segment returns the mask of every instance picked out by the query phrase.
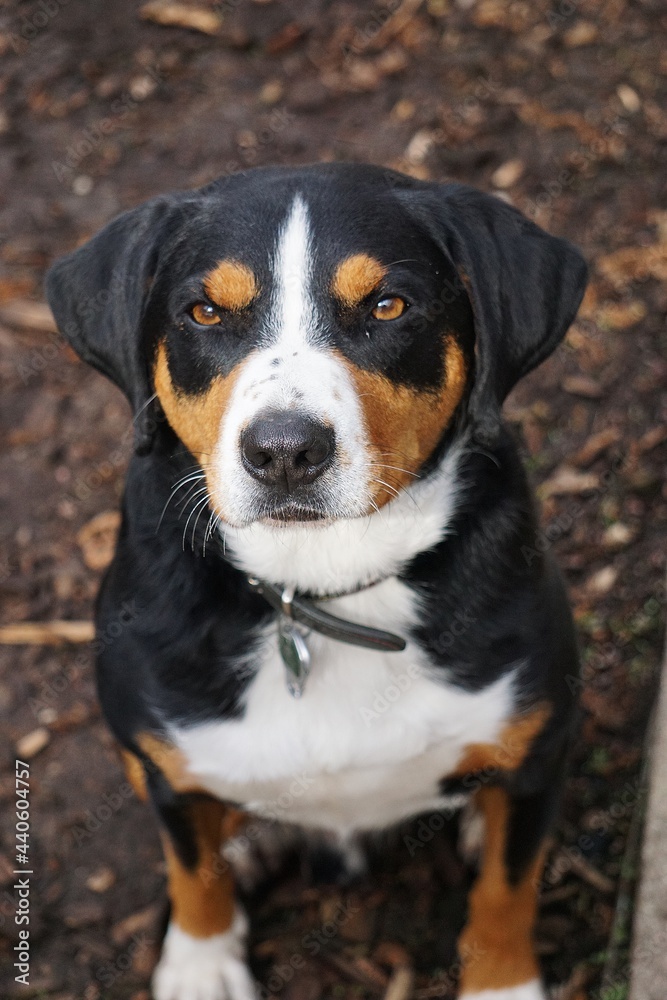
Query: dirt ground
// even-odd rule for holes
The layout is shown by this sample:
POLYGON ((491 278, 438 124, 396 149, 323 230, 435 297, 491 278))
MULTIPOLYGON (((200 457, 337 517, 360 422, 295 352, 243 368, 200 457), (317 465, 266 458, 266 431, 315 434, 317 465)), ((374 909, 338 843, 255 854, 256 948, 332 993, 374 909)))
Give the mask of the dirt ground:
MULTIPOLYGON (((515 392, 506 405, 543 503, 543 526, 534 547, 553 547, 566 575, 582 642, 584 720, 544 881, 538 939, 548 984, 566 984, 561 1000, 623 1000, 644 788, 642 762, 657 679, 664 608, 666 408, 665 314, 667 310, 667 12, 661 0, 393 0, 381 2, 238 0, 187 5, 202 31, 148 20, 130 0, 42 0, 0 5, 0 363, 3 389, 0 399, 1 624, 89 619, 113 533, 131 436, 129 408, 116 389, 78 361, 50 327, 40 288, 45 267, 119 212, 159 192, 198 185, 246 165, 332 160, 375 161, 425 177, 466 181, 505 197, 551 231, 576 241, 590 261, 592 282, 579 318, 558 353, 515 392)), ((145 1000, 163 917, 164 873, 153 819, 129 792, 96 703, 89 645, 0 644, 0 995, 71 1000, 145 1000), (30 987, 14 984, 14 759, 30 756, 32 890, 30 987)), ((382 997, 393 969, 412 963, 416 1000, 454 997, 455 947, 470 876, 454 853, 455 825, 429 816, 371 844, 372 875, 346 890, 312 887, 293 863, 245 901, 253 917, 252 964, 266 990, 286 1000, 382 997)))

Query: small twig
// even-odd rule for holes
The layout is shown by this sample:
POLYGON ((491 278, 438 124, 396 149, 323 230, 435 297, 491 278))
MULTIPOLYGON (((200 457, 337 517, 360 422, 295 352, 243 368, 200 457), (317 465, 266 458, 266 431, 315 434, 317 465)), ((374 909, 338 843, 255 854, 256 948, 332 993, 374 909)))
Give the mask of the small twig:
POLYGON ((408 1000, 412 993, 414 982, 414 974, 412 969, 407 966, 399 966, 393 973, 384 996, 384 1000, 408 1000))
POLYGON ((569 980, 558 989, 554 996, 554 1000, 578 1000, 585 995, 584 991, 591 977, 591 971, 589 967, 584 964, 576 966, 569 980))
POLYGON ((566 852, 569 866, 572 872, 599 892, 610 895, 614 893, 616 889, 616 885, 614 881, 600 871, 587 861, 580 855, 575 853, 569 854, 566 852))
POLYGON ((86 643, 92 641, 94 637, 94 624, 90 621, 76 621, 55 620, 48 622, 24 622, 0 626, 0 645, 16 645, 20 644, 37 645, 58 645, 64 643, 86 643))
POLYGON ((357 965, 348 961, 340 955, 329 951, 322 951, 319 956, 320 959, 325 961, 332 966, 340 973, 355 982, 357 982, 372 990, 379 991, 383 989, 381 985, 365 971, 357 967, 357 965))

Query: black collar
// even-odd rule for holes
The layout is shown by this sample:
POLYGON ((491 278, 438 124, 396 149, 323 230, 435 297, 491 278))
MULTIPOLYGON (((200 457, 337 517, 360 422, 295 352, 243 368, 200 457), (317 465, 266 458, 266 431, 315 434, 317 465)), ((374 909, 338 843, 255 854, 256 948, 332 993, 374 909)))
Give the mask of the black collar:
MULTIPOLYGON (((401 637, 388 632, 345 620, 324 611, 315 605, 311 599, 303 595, 296 596, 293 588, 282 588, 254 577, 248 577, 249 584, 258 593, 277 611, 307 628, 338 641, 378 651, 400 651, 406 648, 406 641, 401 637)), ((382 580, 378 580, 349 592, 317 598, 325 600, 356 593, 378 584, 382 580)))

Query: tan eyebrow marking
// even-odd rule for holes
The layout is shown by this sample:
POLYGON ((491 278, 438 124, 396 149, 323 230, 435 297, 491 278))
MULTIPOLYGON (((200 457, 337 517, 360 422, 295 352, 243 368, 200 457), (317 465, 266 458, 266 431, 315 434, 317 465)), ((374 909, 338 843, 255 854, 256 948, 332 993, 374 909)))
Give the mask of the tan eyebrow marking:
POLYGON ((232 311, 239 311, 249 305, 259 292, 259 287, 255 275, 247 265, 232 259, 226 259, 219 262, 204 278, 204 287, 209 298, 217 305, 224 309, 232 311))
POLYGON ((332 290, 345 306, 352 307, 358 304, 378 285, 387 272, 386 267, 374 258, 366 254, 360 253, 351 256, 342 261, 337 267, 332 282, 332 290))

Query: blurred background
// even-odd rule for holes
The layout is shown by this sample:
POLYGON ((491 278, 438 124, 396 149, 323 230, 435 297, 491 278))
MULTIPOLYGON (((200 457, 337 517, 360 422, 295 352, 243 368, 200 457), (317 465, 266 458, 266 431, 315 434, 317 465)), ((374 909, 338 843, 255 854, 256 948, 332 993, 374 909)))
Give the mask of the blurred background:
MULTIPOLYGON (((48 263, 86 239, 118 212, 162 191, 201 185, 224 173, 259 165, 341 160, 378 162, 423 178, 467 181, 512 202, 542 226, 579 244, 591 264, 591 284, 579 316, 558 353, 516 390, 506 406, 544 509, 536 550, 553 547, 566 575, 581 638, 583 724, 544 882, 538 940, 548 982, 562 985, 560 1000, 622 1000, 627 994, 628 954, 646 780, 642 769, 649 718, 657 690, 664 609, 665 458, 667 454, 664 327, 667 308, 667 12, 661 0, 224 0, 220 2, 33 0, 0 3, 0 427, 0 595, 0 982, 0 995, 75 1000, 148 1000, 147 983, 158 949, 165 877, 155 827, 126 785, 95 699, 89 624, 101 574, 111 557, 131 436, 129 407, 114 387, 78 361, 57 333, 43 299, 42 278, 48 263), (13 983, 13 768, 16 755, 31 762, 33 893, 31 986, 13 983)), ((293 864, 246 901, 254 918, 252 965, 269 992, 286 1000, 383 997, 393 967, 412 964, 415 999, 453 998, 457 968, 454 948, 470 876, 454 853, 455 829, 436 815, 372 842, 373 876, 348 890, 310 887, 293 864)))

